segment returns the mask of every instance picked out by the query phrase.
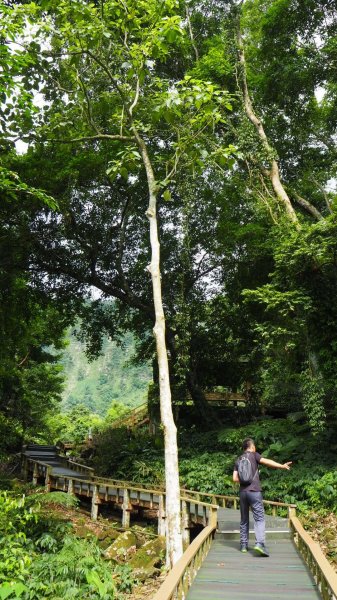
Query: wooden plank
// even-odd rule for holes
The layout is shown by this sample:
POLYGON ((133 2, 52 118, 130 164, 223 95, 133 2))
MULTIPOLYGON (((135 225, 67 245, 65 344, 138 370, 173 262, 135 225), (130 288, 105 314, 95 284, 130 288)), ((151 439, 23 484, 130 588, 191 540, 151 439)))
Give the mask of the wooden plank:
POLYGON ((198 573, 194 582, 187 595, 186 600, 274 600, 278 599, 297 600, 315 600, 322 598, 308 569, 299 555, 293 543, 289 540, 273 541, 269 542, 270 558, 256 557, 252 551, 245 554, 240 553, 238 542, 216 539, 213 543, 209 553, 198 573))

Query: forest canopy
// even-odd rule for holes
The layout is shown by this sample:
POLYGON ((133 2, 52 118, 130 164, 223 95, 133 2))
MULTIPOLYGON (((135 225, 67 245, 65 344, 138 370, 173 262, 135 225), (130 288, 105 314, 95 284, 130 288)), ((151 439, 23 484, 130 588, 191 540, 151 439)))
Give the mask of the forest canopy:
POLYGON ((59 402, 62 379, 55 355, 46 349, 52 345, 61 352, 66 328, 81 317, 89 355, 97 357, 106 334, 116 341, 127 331, 136 336, 138 356, 151 361, 155 353, 148 225, 146 219, 148 186, 139 139, 145 143, 154 174, 161 256, 161 280, 173 402, 192 397, 196 413, 206 416, 204 391, 221 385, 238 391, 248 386, 255 412, 300 413, 316 434, 336 420, 337 342, 337 197, 336 193, 337 57, 336 4, 328 0, 247 0, 243 2, 110 1, 47 1, 37 2, 1 2, 0 62, 1 188, 1 370, 0 425, 20 434, 41 428, 44 417, 59 402), (100 299, 88 304, 92 288, 99 290, 100 299), (28 145, 25 154, 17 153, 18 140, 28 145))

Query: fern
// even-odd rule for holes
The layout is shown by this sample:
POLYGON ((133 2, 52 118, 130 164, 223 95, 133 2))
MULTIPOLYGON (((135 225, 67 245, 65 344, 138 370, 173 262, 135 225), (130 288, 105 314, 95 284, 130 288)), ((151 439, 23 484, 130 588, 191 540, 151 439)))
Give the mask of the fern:
POLYGON ((31 495, 27 497, 26 501, 26 505, 31 507, 40 505, 55 504, 65 508, 75 508, 79 505, 79 500, 75 496, 58 491, 44 493, 31 495))

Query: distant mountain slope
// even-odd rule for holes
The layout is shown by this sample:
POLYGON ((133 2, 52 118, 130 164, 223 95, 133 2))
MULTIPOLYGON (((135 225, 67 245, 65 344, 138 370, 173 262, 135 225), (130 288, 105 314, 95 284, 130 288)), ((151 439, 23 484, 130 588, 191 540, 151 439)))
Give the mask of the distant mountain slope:
POLYGON ((92 411, 104 417, 112 402, 119 402, 131 407, 138 405, 146 400, 148 385, 152 378, 152 372, 148 364, 137 366, 127 364, 133 356, 135 347, 134 340, 132 334, 126 334, 122 347, 117 347, 115 342, 105 339, 102 356, 89 364, 84 352, 85 346, 70 332, 69 337, 69 345, 65 351, 61 362, 63 366, 65 375, 65 388, 63 393, 62 410, 68 411, 77 404, 84 404, 92 411))

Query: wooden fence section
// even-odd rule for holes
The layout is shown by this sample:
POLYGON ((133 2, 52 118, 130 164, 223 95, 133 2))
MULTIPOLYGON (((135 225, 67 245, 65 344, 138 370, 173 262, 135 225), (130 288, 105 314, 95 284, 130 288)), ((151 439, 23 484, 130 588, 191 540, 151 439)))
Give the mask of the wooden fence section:
POLYGON ((315 580, 319 590, 322 596, 323 600, 337 600, 337 574, 332 567, 324 555, 320 547, 304 529, 301 523, 297 517, 293 516, 290 520, 290 525, 294 538, 295 543, 300 553, 303 557, 311 572, 315 580))
MULTIPOLYGON (((221 508, 230 508, 239 509, 239 496, 234 496, 217 494, 195 491, 182 488, 181 492, 187 497, 199 500, 202 498, 205 500, 209 499, 210 502, 217 505, 221 508)), ((268 512, 270 512, 273 516, 277 516, 280 513, 287 512, 288 519, 296 515, 296 505, 294 504, 265 500, 263 502, 268 512)))
POLYGON ((116 419, 111 422, 111 427, 114 428, 125 427, 132 428, 139 427, 145 424, 149 423, 148 405, 149 404, 145 403, 141 405, 126 413, 122 416, 116 419))
MULTIPOLYGON (((155 511, 158 521, 158 535, 165 536, 166 522, 165 502, 166 498, 165 491, 120 481, 94 477, 91 469, 82 465, 78 465, 82 470, 87 469, 87 477, 82 477, 78 471, 72 474, 65 470, 58 474, 53 473, 53 467, 46 462, 24 457, 24 470, 26 479, 31 472, 33 484, 37 485, 42 480, 46 491, 57 490, 81 497, 91 498, 91 518, 96 521, 98 514, 99 506, 103 504, 111 504, 122 509, 122 526, 126 528, 130 527, 130 515, 133 510, 141 509, 155 511)), ((194 524, 200 524, 206 527, 212 523, 216 528, 218 506, 196 499, 185 497, 182 493, 180 502, 183 538, 184 548, 190 544, 190 527, 194 524)), ((70 461, 66 461, 67 466, 71 464, 77 464, 70 461)))
MULTIPOLYGON (((184 497, 213 504, 221 508, 230 508, 239 509, 239 496, 217 494, 210 492, 203 492, 187 489, 182 487, 180 491, 184 497)), ((273 516, 277 516, 286 512, 289 520, 291 516, 296 516, 296 504, 286 503, 267 500, 263 500, 267 512, 273 516)), ((109 483, 121 487, 138 485, 134 482, 124 480, 110 479, 95 477, 95 480, 109 483)), ((143 489, 150 489, 154 485, 148 484, 142 484, 143 489)), ((157 485, 155 489, 164 491, 164 486, 157 485)))
POLYGON ((186 550, 180 560, 176 563, 155 595, 152 600, 184 600, 189 589, 197 573, 208 553, 216 530, 216 524, 213 523, 206 527, 202 531, 186 550))
POLYGON ((205 398, 209 404, 218 405, 229 405, 236 406, 241 405, 246 405, 248 396, 241 393, 233 392, 225 391, 227 392, 205 392, 205 398))
MULTIPOLYGON (((150 423, 150 418, 148 412, 148 404, 145 403, 131 410, 120 417, 112 421, 111 426, 113 428, 125 427, 132 428, 138 427, 150 423)), ((225 391, 223 392, 205 392, 205 398, 208 403, 215 406, 222 406, 226 405, 233 406, 245 406, 247 403, 248 395, 247 394, 225 391)), ((188 394, 188 399, 191 400, 191 398, 188 394)))

